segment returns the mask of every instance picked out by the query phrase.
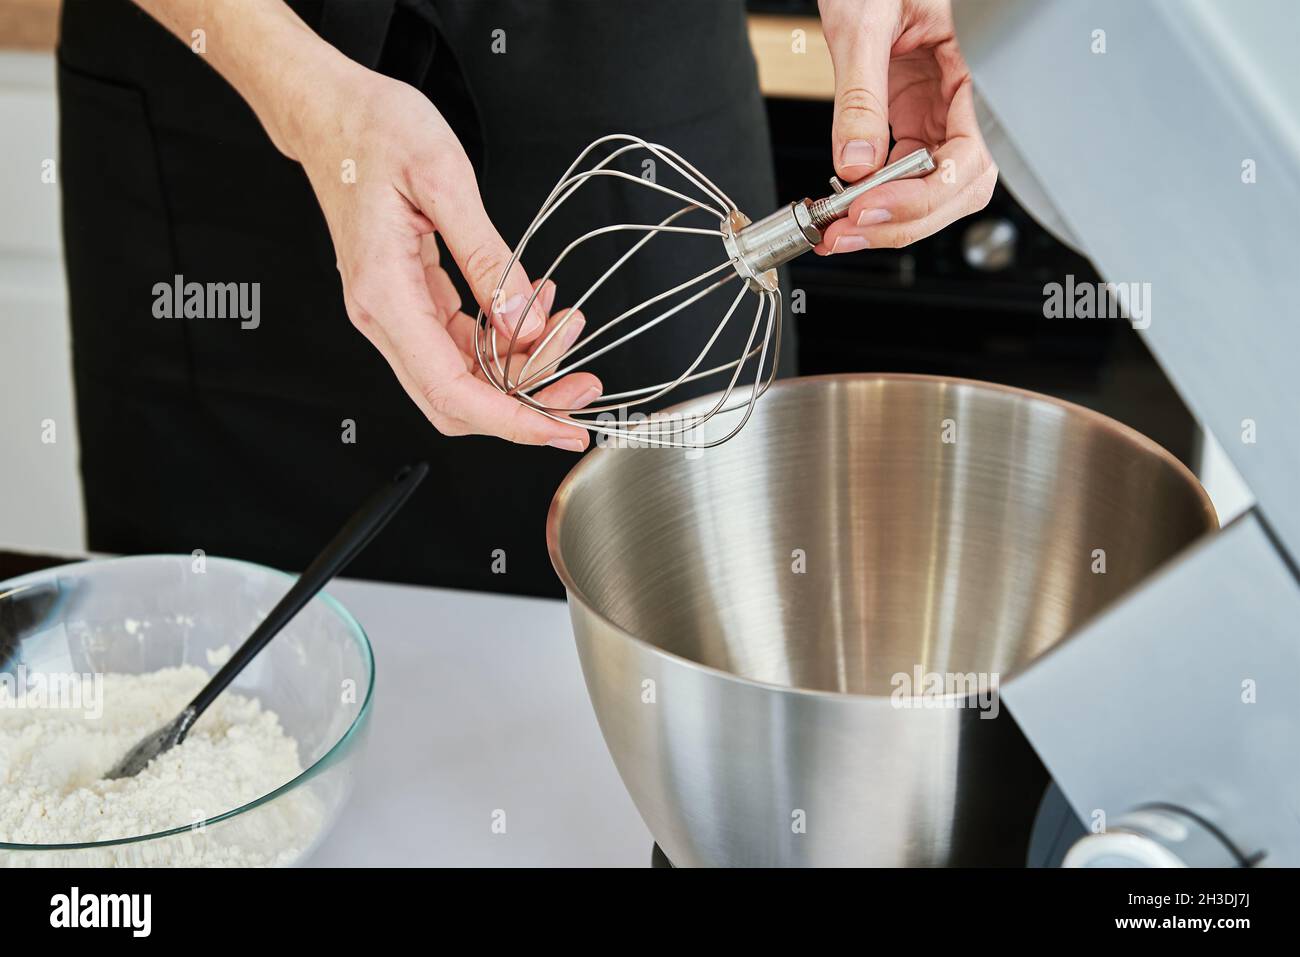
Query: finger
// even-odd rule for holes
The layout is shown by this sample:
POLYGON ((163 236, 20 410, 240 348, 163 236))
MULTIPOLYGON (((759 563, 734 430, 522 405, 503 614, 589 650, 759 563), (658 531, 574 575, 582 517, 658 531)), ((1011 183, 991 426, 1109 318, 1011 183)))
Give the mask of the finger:
MULTIPOLYGON (((589 405, 603 393, 601 380, 592 373, 576 372, 565 376, 534 393, 534 398, 542 404, 560 411, 576 411, 589 405)), ((478 325, 474 319, 461 312, 449 322, 447 328, 454 341, 467 353, 467 367, 471 373, 483 378, 474 353, 474 336, 478 325)), ((515 379, 522 373, 525 354, 515 353, 511 358, 510 376, 515 379)), ((552 319, 551 328, 556 328, 567 310, 561 310, 552 319)), ((541 367, 534 364, 530 369, 530 374, 541 367)), ((581 314, 575 311, 575 318, 581 319, 581 314)), ((502 354, 501 360, 504 367, 505 358, 502 354)))
POLYGON ((888 73, 895 24, 866 6, 859 16, 863 18, 854 28, 836 31, 832 52, 835 80, 835 96, 832 135, 832 154, 836 173, 847 182, 858 180, 882 166, 889 147, 888 102, 888 73))
MULTIPOLYGON (((520 444, 547 445, 572 451, 582 451, 588 446, 588 432, 582 428, 560 424, 526 406, 516 398, 507 395, 466 371, 459 376, 440 383, 436 391, 425 395, 435 411, 464 423, 472 432, 495 435, 520 444)), ((584 384, 584 392, 590 388, 590 383, 584 384)))
MULTIPOLYGON (((935 170, 924 178, 897 180, 869 190, 852 203, 848 217, 854 225, 870 225, 863 217, 874 209, 887 210, 895 223, 925 218, 986 172, 993 163, 975 121, 972 90, 969 81, 958 88, 949 107, 948 136, 944 143, 933 151, 935 170)), ((898 142, 889 159, 900 158, 925 144, 912 140, 898 142)))
POLYGON ((986 205, 996 184, 997 172, 996 167, 990 167, 986 172, 966 186, 945 203, 924 217, 899 223, 891 222, 863 227, 852 226, 844 219, 827 229, 822 243, 831 251, 841 253, 867 248, 901 248, 933 234, 986 205))
MULTIPOLYGON (((467 371, 477 375, 481 374, 479 366, 476 339, 479 334, 479 325, 477 320, 463 312, 459 312, 448 319, 445 329, 459 351, 463 354, 467 371)), ((486 345, 486 357, 490 362, 493 354, 490 338, 486 345)), ((501 349, 505 349, 498 336, 498 343, 501 349)), ((502 359, 505 353, 501 351, 502 359)))
MULTIPOLYGON (((843 252, 858 248, 904 245, 930 234, 986 205, 996 181, 997 170, 975 124, 971 89, 968 81, 958 88, 948 113, 956 119, 948 125, 953 134, 934 154, 936 170, 924 178, 894 181, 872 189, 854 201, 847 216, 826 229, 817 251, 824 255, 832 251, 843 252)), ((904 144, 900 143, 894 154, 901 154, 904 144)))
POLYGON ((420 257, 423 264, 426 281, 431 297, 440 313, 440 317, 443 321, 460 311, 461 305, 460 295, 450 277, 441 264, 441 256, 436 233, 432 231, 421 236, 420 257))
MULTIPOLYGON (((445 325, 449 334, 459 349, 469 357, 468 367, 472 372, 478 369, 476 340, 480 333, 478 321, 462 312, 450 316, 445 325)), ((561 325, 567 310, 551 317, 542 336, 535 341, 537 345, 547 341, 550 332, 561 325)), ((554 339, 547 345, 551 347, 551 357, 561 353, 572 345, 570 340, 577 336, 571 333, 566 325, 562 334, 568 344, 555 349, 558 342, 554 339)), ((511 355, 514 360, 512 375, 519 373, 529 350, 525 347, 518 347, 511 355)), ((554 284, 547 281, 550 289, 542 288, 538 297, 548 310, 553 306, 555 295, 554 284)), ((505 358, 508 341, 498 334, 496 344, 496 354, 505 358)), ((579 332, 585 321, 576 309, 574 315, 579 332)), ((493 345, 489 339, 485 346, 490 359, 493 355, 493 345)), ((541 368, 535 360, 530 366, 530 370, 541 368)))
MULTIPOLYGON (((391 370, 410 399, 431 422, 433 418, 433 411, 424 397, 412 376, 405 369, 379 323, 370 322, 361 327, 361 331, 389 365, 391 370)), ((464 434, 466 430, 462 427, 456 428, 449 422, 435 424, 442 434, 451 436, 464 434)), ((345 292, 345 300, 351 313, 353 306, 345 292)))
POLYGON ((437 233, 431 230, 421 236, 420 254, 422 262, 427 266, 436 266, 441 264, 441 252, 437 240, 437 233))
POLYGON ((445 321, 460 312, 462 303, 460 295, 450 277, 442 267, 436 263, 424 265, 424 274, 427 288, 441 320, 445 321))
POLYGON ((543 314, 550 317, 557 291, 557 286, 553 280, 547 279, 545 280, 539 280, 534 283, 534 287, 542 287, 539 300, 543 314))
POLYGON ((550 319, 546 331, 537 341, 529 353, 528 376, 536 375, 543 379, 561 367, 561 359, 577 342, 585 328, 586 319, 580 310, 568 308, 557 311, 550 319))
POLYGON ((469 285, 476 301, 502 334, 513 337, 518 329, 518 341, 529 343, 542 332, 547 318, 533 295, 534 289, 521 265, 517 263, 506 273, 511 252, 489 219, 473 181, 472 169, 466 168, 438 174, 463 183, 462 188, 450 189, 439 188, 430 180, 413 184, 422 210, 436 218, 441 236, 469 285))
POLYGON ((947 204, 987 170, 989 161, 982 153, 980 144, 964 138, 949 141, 934 152, 936 169, 924 177, 890 182, 868 191, 853 202, 845 219, 846 225, 862 227, 890 222, 903 223, 924 219, 947 204))
POLYGON ((578 372, 566 376, 536 393, 535 397, 537 401, 551 409, 572 412, 576 412, 586 407, 599 398, 603 391, 601 382, 594 374, 578 372))
POLYGON ((526 444, 555 444, 576 450, 586 447, 586 430, 554 422, 473 376, 466 367, 466 357, 440 322, 425 281, 424 268, 418 255, 389 263, 381 281, 371 280, 366 312, 375 317, 372 324, 381 327, 372 342, 386 336, 385 356, 405 388, 421 397, 417 403, 433 424, 446 434, 469 432, 493 435, 526 444))
MULTIPOLYGON (((494 435, 516 443, 535 445, 548 445, 570 451, 582 451, 588 446, 586 429, 562 425, 528 408, 515 398, 503 394, 481 380, 466 374, 448 381, 434 393, 419 384, 402 363, 391 358, 387 349, 381 348, 403 388, 442 434, 453 436, 472 434, 494 435)), ((538 402, 563 411, 577 411, 594 402, 602 393, 601 383, 594 375, 575 372, 539 393, 538 402)))

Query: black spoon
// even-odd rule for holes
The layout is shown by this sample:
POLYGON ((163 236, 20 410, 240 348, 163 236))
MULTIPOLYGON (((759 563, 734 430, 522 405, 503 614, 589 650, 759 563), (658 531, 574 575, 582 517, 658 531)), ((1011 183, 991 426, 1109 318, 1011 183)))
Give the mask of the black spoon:
POLYGON ((106 780, 135 776, 160 754, 181 743, 194 723, 236 676, 299 611, 368 544, 402 506, 427 473, 428 464, 421 463, 402 469, 352 516, 242 645, 173 721, 142 739, 105 776, 106 780))

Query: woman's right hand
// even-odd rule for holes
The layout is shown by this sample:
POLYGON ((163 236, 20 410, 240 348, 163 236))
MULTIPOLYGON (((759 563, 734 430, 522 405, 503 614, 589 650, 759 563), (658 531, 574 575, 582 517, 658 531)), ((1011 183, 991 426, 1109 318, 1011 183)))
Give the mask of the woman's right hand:
MULTIPOLYGON (((587 430, 557 423, 498 391, 484 379, 474 354, 475 319, 466 313, 440 260, 435 235, 440 235, 480 304, 508 343, 533 288, 521 265, 515 264, 494 304, 493 292, 512 253, 491 223, 481 201, 473 168, 456 136, 431 102, 417 90, 337 56, 293 114, 270 130, 280 149, 303 164, 329 226, 350 320, 385 357, 406 392, 439 431, 447 435, 490 434, 515 442, 581 451, 588 445, 587 430)), ((547 406, 578 409, 592 403, 602 392, 596 376, 577 371, 536 392, 536 398, 547 406)), ((538 338, 564 316, 564 309, 551 314, 556 288, 548 280, 521 328, 512 368, 517 370, 538 338)), ((569 347, 581 332, 584 319, 576 312, 533 365, 536 369, 569 347)))

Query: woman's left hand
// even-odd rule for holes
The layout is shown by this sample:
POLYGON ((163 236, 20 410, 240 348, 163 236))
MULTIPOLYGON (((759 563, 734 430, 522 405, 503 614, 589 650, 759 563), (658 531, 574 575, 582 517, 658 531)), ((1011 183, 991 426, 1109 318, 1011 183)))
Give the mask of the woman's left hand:
POLYGON ((891 182, 872 189, 853 203, 848 216, 828 227, 816 252, 825 255, 876 247, 906 246, 987 205, 998 174, 976 123, 970 74, 955 39, 950 0, 819 0, 822 24, 834 65, 836 90, 832 142, 835 171, 846 185, 923 146, 932 150, 937 169, 923 178, 891 182), (897 144, 889 151, 891 126, 897 144))

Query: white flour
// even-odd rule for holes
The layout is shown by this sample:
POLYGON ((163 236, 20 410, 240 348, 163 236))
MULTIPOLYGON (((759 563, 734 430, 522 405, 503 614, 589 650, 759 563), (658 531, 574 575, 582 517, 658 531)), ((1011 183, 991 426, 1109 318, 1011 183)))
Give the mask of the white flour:
MULTIPOLYGON (((35 844, 87 843, 147 834, 196 823, 245 804, 275 789, 301 773, 296 741, 285 734, 275 713, 263 709, 257 700, 229 692, 222 694, 191 730, 184 743, 160 756, 135 778, 107 781, 101 777, 139 739, 173 718, 210 677, 202 669, 190 665, 139 675, 103 675, 101 718, 67 708, 0 707, 0 842, 35 844)), ((161 841, 141 842, 94 851, 42 851, 35 854, 0 852, 0 864, 270 865, 292 863, 312 842, 323 825, 323 809, 308 791, 301 788, 253 811, 161 841)))

